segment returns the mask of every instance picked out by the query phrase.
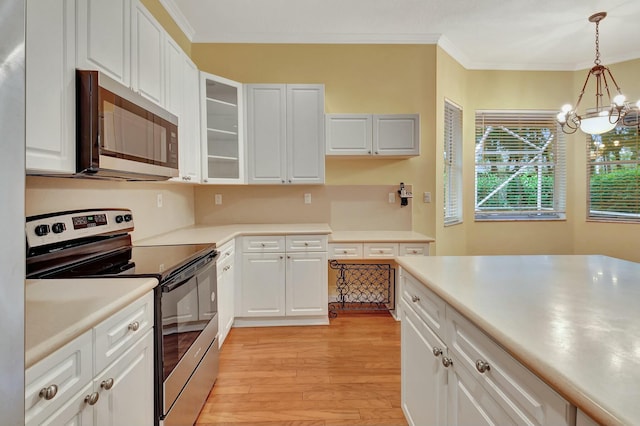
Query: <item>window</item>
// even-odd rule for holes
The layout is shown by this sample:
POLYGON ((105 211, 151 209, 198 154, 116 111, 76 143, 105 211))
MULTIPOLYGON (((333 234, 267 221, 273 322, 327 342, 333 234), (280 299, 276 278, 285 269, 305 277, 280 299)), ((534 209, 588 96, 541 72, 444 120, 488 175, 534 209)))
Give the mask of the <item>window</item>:
POLYGON ((445 101, 444 116, 445 123, 444 124, 444 222, 445 226, 462 222, 462 157, 462 109, 449 101, 445 101))
POLYGON ((609 132, 601 135, 587 135, 588 196, 588 219, 640 222, 640 132, 638 127, 618 127, 609 132))
POLYGON ((475 180, 475 220, 548 220, 565 218, 566 180, 565 151, 565 138, 555 119, 555 112, 537 111, 477 111, 476 116, 475 180))

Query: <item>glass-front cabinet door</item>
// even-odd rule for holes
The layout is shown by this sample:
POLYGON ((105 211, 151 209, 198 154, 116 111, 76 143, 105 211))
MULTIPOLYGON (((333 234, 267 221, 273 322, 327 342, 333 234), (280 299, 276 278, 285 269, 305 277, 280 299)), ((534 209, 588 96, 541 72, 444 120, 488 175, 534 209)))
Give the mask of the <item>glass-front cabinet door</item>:
POLYGON ((228 184, 239 184, 246 183, 245 174, 243 122, 243 95, 241 83, 203 72, 201 72, 202 108, 202 176, 203 183, 228 184))

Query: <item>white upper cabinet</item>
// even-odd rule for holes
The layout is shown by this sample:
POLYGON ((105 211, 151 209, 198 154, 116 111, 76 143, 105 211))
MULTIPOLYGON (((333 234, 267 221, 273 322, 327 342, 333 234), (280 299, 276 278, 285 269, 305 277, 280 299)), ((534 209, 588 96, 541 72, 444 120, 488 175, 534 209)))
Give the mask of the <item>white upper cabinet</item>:
POLYGON ((130 0, 78 0, 77 7, 78 34, 77 39, 77 66, 81 69, 98 70, 127 86, 131 86, 131 78, 130 74, 131 68, 131 5, 130 0))
POLYGON ((152 101, 165 107, 165 43, 168 36, 165 30, 139 0, 77 0, 78 21, 77 42, 77 67, 83 69, 94 69, 100 71, 152 101))
POLYGON ((382 115, 360 114, 327 114, 326 127, 327 143, 326 154, 334 156, 346 155, 373 156, 416 156, 420 154, 419 120, 419 114, 390 114, 382 115))
POLYGON ((164 75, 165 67, 164 58, 166 33, 163 28, 145 7, 137 0, 133 0, 132 5, 131 28, 131 66, 132 88, 143 96, 160 105, 165 106, 164 99, 164 75))
POLYGON ((247 98, 247 135, 248 157, 248 180, 250 184, 323 184, 325 175, 324 152, 324 86, 316 84, 251 84, 246 86, 247 98))
POLYGON ((172 38, 167 37, 165 47, 165 103, 168 110, 178 116, 179 123, 178 127, 179 133, 179 176, 172 180, 195 183, 200 182, 200 152, 201 148, 200 125, 200 94, 199 87, 200 75, 196 66, 172 38))
POLYGON ((36 172, 43 171, 65 173, 75 172, 75 28, 76 7, 75 0, 64 0, 49 2, 27 2, 26 9, 26 148, 26 170, 36 172))
POLYGON ((201 72, 200 83, 201 96, 202 178, 202 183, 233 184, 240 184, 245 183, 243 120, 243 87, 241 83, 203 72, 201 72))

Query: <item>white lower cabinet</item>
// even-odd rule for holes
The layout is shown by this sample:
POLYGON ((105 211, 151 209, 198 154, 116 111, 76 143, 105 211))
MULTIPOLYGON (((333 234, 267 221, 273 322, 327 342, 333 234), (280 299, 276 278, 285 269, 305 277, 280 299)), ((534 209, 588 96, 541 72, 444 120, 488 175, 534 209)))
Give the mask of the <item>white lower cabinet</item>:
POLYGON ((217 302, 218 312, 219 332, 218 343, 221 348, 233 324, 235 315, 234 301, 235 281, 235 242, 232 240, 220 247, 220 256, 217 262, 217 290, 218 298, 217 302))
POLYGON ((402 370, 402 408, 410 425, 508 425, 513 424, 542 425, 575 425, 575 408, 508 354, 484 333, 445 302, 407 273, 402 270, 402 338, 401 342, 402 370))
POLYGON ((25 372, 25 425, 101 425, 110 426, 130 424, 143 425, 154 425, 154 352, 153 323, 153 291, 144 296, 92 329, 86 332, 30 367, 25 372), (101 341, 112 342, 104 354, 98 343, 101 341), (109 360, 104 366, 102 360, 109 360))
MULTIPOLYGON (((291 236, 251 236, 243 237, 242 269, 238 287, 237 316, 241 325, 248 322, 241 317, 282 320, 282 323, 292 323, 301 318, 308 318, 326 323, 328 311, 327 258, 326 243, 327 237, 323 235, 291 236)), ((251 322, 260 326, 260 320, 251 322)))

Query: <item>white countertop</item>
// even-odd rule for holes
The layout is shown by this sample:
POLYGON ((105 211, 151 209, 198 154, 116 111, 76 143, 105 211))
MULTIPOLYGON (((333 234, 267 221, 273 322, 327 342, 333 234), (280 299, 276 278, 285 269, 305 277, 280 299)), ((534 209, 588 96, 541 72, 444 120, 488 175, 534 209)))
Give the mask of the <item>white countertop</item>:
POLYGON ((417 232, 411 231, 333 231, 330 236, 329 242, 336 243, 363 242, 384 242, 413 243, 430 243, 435 241, 433 238, 417 232))
POLYGON ((25 292, 25 368, 29 367, 126 306, 157 286, 158 282, 155 278, 100 278, 96 279, 62 279, 26 280, 25 292))
POLYGON ((604 256, 482 256, 398 257, 396 262, 482 329, 522 363, 566 398, 596 420, 604 424, 640 424, 640 264, 604 256))
POLYGON ((306 223, 304 224, 245 224, 214 226, 212 225, 195 225, 141 240, 135 241, 133 245, 157 245, 180 244, 215 244, 219 246, 239 235, 284 235, 307 234, 331 234, 331 229, 327 223, 306 223))

